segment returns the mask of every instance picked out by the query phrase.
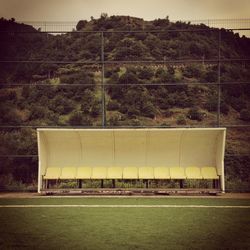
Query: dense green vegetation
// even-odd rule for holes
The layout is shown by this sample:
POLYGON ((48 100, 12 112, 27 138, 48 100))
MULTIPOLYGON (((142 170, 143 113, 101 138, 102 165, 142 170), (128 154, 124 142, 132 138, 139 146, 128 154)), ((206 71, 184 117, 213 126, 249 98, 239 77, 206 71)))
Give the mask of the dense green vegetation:
MULTIPOLYGON (((157 249, 245 249, 250 248, 249 241, 250 224, 249 217, 249 209, 231 208, 158 208, 102 208, 78 208, 69 207, 45 208, 2 208, 0 210, 0 249, 46 249, 111 249, 115 248, 124 249, 151 249, 157 247, 157 249)), ((31 199, 0 199, 0 204, 31 204, 60 204, 64 205, 77 204, 96 204, 101 205, 108 204, 123 205, 121 204, 134 205, 211 205, 221 206, 225 205, 234 206, 240 205, 244 206, 249 205, 249 200, 217 199, 196 199, 169 198, 165 199, 131 198, 102 198, 73 198, 69 199, 47 198, 31 199)))
MULTIPOLYGON (((223 83, 238 83, 221 86, 220 121, 223 125, 250 124, 250 86, 241 82, 249 82, 250 76, 249 61, 222 62, 219 69, 216 61, 218 57, 218 38, 219 30, 210 28, 204 25, 194 25, 182 22, 170 22, 168 18, 151 21, 145 21, 141 19, 121 16, 108 16, 104 14, 98 19, 91 18, 91 21, 79 21, 73 33, 54 35, 42 32, 28 25, 17 23, 13 20, 0 19, 0 30, 4 32, 0 42, 1 50, 0 61, 23 61, 23 62, 1 63, 0 72, 0 121, 0 125, 65 126, 100 126, 102 110, 101 73, 100 63, 101 57, 101 34, 92 31, 109 31, 104 34, 104 60, 109 61, 134 61, 138 60, 151 61, 161 60, 166 63, 126 63, 106 63, 104 73, 106 110, 106 120, 107 126, 207 126, 217 125, 218 95, 218 86, 213 84, 219 81, 223 83), (183 60, 194 59, 201 61, 184 63, 170 63, 169 60, 183 60), (113 31, 140 30, 141 32, 115 32, 113 31), (87 61, 96 61, 96 64, 83 64, 87 61), (152 30, 160 32, 143 32, 147 30, 152 30), (88 31, 88 33, 80 33, 76 31, 88 31), (13 83, 21 85, 15 86, 8 85, 13 83), (156 85, 161 83, 174 85, 156 85), (217 77, 220 68, 220 79, 217 77), (29 59, 36 63, 28 63, 29 59), (144 86, 140 84, 154 84, 144 86)), ((250 176, 249 165, 250 129, 228 129, 226 165, 228 188, 238 189, 242 187, 249 190, 248 184, 250 176)), ((13 189, 23 188, 21 183, 35 183, 37 172, 37 158, 32 158, 1 159, 0 174, 0 188, 5 188, 14 183, 13 189)), ((0 134, 0 154, 36 154, 36 133, 34 129, 24 128, 3 128, 0 134)), ((222 59, 250 58, 250 39, 222 29, 221 36, 220 54, 222 59)))

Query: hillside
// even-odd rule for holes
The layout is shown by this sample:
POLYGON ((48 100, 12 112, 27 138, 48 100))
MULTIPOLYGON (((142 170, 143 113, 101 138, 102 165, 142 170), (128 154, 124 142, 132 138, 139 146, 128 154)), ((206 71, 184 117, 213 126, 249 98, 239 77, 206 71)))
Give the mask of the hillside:
MULTIPOLYGON (((250 59, 250 39, 226 30, 221 30, 220 58, 225 59, 218 68, 218 30, 202 25, 193 25, 181 22, 171 22, 168 18, 151 21, 131 17, 102 15, 99 19, 83 20, 79 21, 73 33, 59 34, 55 35, 41 32, 28 25, 17 23, 13 20, 0 19, 0 30, 6 32, 2 35, 0 61, 13 61, 0 64, 0 80, 2 84, 0 90, 0 125, 47 126, 102 126, 101 60, 101 34, 92 31, 104 31, 104 60, 107 62, 104 67, 105 98, 106 104, 106 126, 216 126, 218 121, 217 112, 218 85, 218 69, 220 74, 221 89, 220 122, 222 126, 242 124, 248 125, 250 121, 250 88, 248 83, 250 78, 249 61, 228 61, 228 59, 250 59), (11 87, 7 84, 21 84, 11 87), (130 30, 135 32, 117 32, 130 30), (145 63, 132 62, 141 60, 145 63)), ((246 181, 250 179, 249 163, 250 133, 249 128, 239 129, 230 128, 228 132, 227 156, 228 170, 228 178, 246 181)), ((0 135, 2 143, 0 147, 1 154, 36 154, 36 140, 35 131, 31 129, 4 128, 0 135)), ((14 179, 29 182, 36 177, 36 159, 11 159, 5 161, 1 169, 3 174, 13 175, 14 179), (11 167, 14 163, 21 168, 11 167)))

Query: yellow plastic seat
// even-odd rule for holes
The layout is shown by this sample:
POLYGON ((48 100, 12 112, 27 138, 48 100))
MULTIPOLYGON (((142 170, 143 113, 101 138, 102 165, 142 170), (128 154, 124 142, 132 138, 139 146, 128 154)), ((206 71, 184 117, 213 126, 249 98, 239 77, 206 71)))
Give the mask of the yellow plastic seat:
POLYGON ((123 171, 122 167, 108 167, 107 174, 107 179, 122 179, 122 175, 123 171))
POLYGON ((201 170, 201 174, 204 179, 219 179, 219 176, 218 175, 215 167, 202 167, 201 170))
POLYGON ((139 179, 154 179, 154 172, 152 167, 140 167, 139 170, 139 179))
POLYGON ((185 171, 187 179, 202 179, 202 177, 201 172, 199 167, 186 167, 185 171))
POLYGON ((42 178, 47 179, 59 179, 61 174, 61 168, 57 167, 50 167, 48 168, 47 168, 45 176, 42 178))
POLYGON ((183 167, 171 167, 170 170, 170 175, 171 179, 186 179, 185 171, 183 167))
POLYGON ((76 168, 74 167, 65 167, 63 168, 62 169, 60 179, 75 179, 76 177, 76 168))
POLYGON ((93 167, 92 172, 91 179, 106 179, 107 177, 107 168, 105 167, 93 167))
POLYGON ((77 170, 76 175, 76 179, 91 179, 92 171, 92 167, 78 167, 77 170))
POLYGON ((170 179, 170 177, 169 168, 167 167, 155 167, 154 170, 154 178, 157 179, 170 179))
POLYGON ((123 172, 123 179, 138 179, 138 168, 136 167, 124 167, 123 172))

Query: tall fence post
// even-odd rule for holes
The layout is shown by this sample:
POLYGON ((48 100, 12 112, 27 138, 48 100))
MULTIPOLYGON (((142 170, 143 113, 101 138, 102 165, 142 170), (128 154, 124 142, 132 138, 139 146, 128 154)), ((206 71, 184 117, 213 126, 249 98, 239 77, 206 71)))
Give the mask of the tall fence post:
POLYGON ((105 73, 104 64, 104 35, 102 30, 101 35, 101 58, 102 70, 101 77, 102 93, 102 127, 106 127, 106 111, 105 98, 105 94, 104 77, 104 71, 105 73))
POLYGON ((221 104, 221 31, 219 28, 218 39, 218 75, 217 80, 218 86, 217 90, 218 92, 217 109, 217 127, 220 127, 220 120, 221 104))

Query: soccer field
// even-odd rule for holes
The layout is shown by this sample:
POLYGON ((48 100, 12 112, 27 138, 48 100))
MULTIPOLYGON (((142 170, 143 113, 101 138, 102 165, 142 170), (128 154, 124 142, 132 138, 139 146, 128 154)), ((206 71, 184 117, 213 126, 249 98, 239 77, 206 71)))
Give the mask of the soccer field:
POLYGON ((250 199, 190 198, 114 198, 87 198, 79 197, 69 198, 39 197, 41 198, 0 199, 0 249, 250 249, 250 199))

